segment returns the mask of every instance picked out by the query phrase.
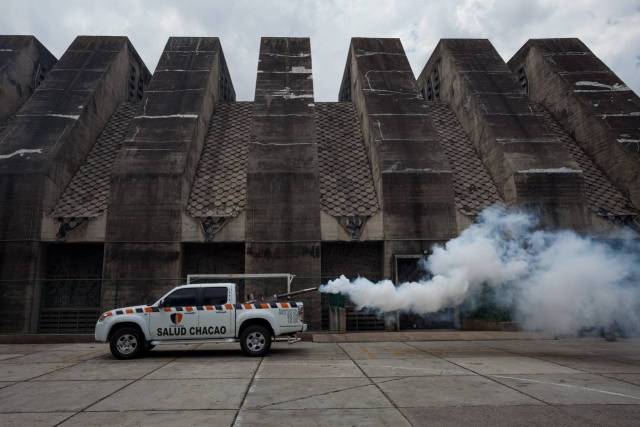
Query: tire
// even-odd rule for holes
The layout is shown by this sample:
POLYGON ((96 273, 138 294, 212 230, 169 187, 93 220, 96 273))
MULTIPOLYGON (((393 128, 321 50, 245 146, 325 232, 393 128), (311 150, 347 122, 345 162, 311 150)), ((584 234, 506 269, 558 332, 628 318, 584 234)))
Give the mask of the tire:
POLYGON ((261 357, 268 353, 270 349, 272 341, 272 336, 269 330, 263 326, 259 325, 250 325, 241 334, 240 339, 241 349, 246 356, 253 357, 261 357))
POLYGON ((129 327, 122 327, 113 333, 110 339, 110 349, 113 356, 118 359, 132 359, 138 357, 144 353, 146 344, 143 336, 137 328, 129 327))

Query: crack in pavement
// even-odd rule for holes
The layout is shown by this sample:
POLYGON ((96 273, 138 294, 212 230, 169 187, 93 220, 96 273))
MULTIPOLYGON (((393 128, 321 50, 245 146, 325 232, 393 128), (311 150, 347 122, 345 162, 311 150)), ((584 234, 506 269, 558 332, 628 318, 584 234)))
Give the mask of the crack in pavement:
POLYGON ((363 384, 356 386, 352 386, 321 393, 313 394, 307 396, 276 402, 271 403, 263 406, 259 406, 259 407, 255 409, 263 409, 267 408, 271 406, 300 401, 316 397, 326 396, 332 394, 344 391, 357 389, 367 387, 374 385, 369 378, 365 378, 371 381, 367 384, 363 384))
MULTIPOLYGON (((108 394, 86 406, 79 411, 75 412, 75 413, 54 425, 56 427, 69 420, 79 414, 87 412, 87 409, 98 404, 99 403, 112 396, 120 391, 141 380, 178 359, 176 356, 175 358, 168 360, 167 363, 161 365, 138 378, 129 381, 121 387, 108 394)), ((96 359, 94 358, 89 360, 96 359)))
POLYGON ((527 382, 541 384, 553 385, 563 387, 579 389, 601 393, 611 395, 622 397, 631 398, 631 399, 640 400, 640 396, 635 396, 629 395, 622 393, 612 392, 604 390, 597 389, 589 387, 575 385, 563 383, 557 383, 545 381, 523 378, 514 377, 502 375, 491 375, 492 377, 499 378, 509 379, 527 382))
POLYGON ((444 358, 435 354, 419 348, 407 342, 406 344, 421 351, 425 353, 446 361, 455 365, 462 369, 467 370, 477 375, 501 386, 512 390, 518 393, 540 402, 544 405, 551 405, 547 402, 534 396, 528 394, 521 390, 511 386, 507 384, 502 383, 488 375, 483 374, 470 368, 463 366, 453 361, 444 358))
MULTIPOLYGON (((393 379, 386 381, 375 382, 368 376, 364 370, 356 361, 350 354, 343 349, 350 359, 358 368, 366 378, 373 383, 378 390, 384 397, 409 425, 413 427, 413 424, 407 416, 397 405, 391 398, 380 386, 380 384, 395 381, 406 379, 406 377, 402 377, 393 379)), ((342 348, 339 343, 338 346, 342 348)), ((408 346, 414 348, 416 347, 410 346, 408 346)))

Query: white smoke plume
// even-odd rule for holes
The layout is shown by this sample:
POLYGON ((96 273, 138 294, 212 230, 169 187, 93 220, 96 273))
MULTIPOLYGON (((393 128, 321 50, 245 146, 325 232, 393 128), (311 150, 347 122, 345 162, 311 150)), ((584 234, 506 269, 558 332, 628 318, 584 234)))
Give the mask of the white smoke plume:
POLYGON ((436 246, 429 257, 421 261, 425 270, 431 273, 431 277, 420 281, 403 283, 396 287, 389 279, 374 283, 362 277, 352 281, 342 276, 320 287, 321 292, 346 295, 358 307, 384 312, 397 310, 424 314, 470 302, 477 298, 483 286, 488 286, 495 297, 495 302, 509 309, 513 318, 525 328, 563 335, 573 335, 587 328, 608 328, 615 326, 630 332, 640 332, 640 244, 628 236, 618 236, 614 241, 597 240, 568 231, 548 231, 536 229, 537 221, 532 216, 522 212, 515 212, 501 206, 493 206, 482 213, 477 222, 443 246, 436 246))

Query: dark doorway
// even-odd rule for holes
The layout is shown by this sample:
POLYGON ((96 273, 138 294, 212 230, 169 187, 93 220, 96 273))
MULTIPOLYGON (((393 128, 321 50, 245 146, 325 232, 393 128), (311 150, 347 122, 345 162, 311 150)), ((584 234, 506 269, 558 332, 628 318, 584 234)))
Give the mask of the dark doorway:
MULTIPOLYGON (((383 276, 383 257, 384 249, 383 242, 323 242, 321 258, 322 270, 322 284, 343 275, 351 279, 359 277, 364 277, 374 282, 381 280, 383 276)), ((383 316, 369 310, 356 310, 353 304, 347 302, 345 306, 347 318, 347 330, 357 331, 366 330, 384 330, 385 326, 383 316)), ((328 295, 322 294, 322 329, 328 329, 329 325, 328 315, 329 307, 329 300, 328 295)))
MULTIPOLYGON (((401 312, 399 315, 399 326, 401 330, 422 329, 450 329, 454 327, 455 314, 453 309, 445 309, 438 312, 422 315, 418 314, 401 312)), ((405 282, 415 282, 421 280, 428 280, 431 276, 430 272, 426 271, 421 265, 420 260, 424 257, 421 255, 395 255, 395 282, 396 286, 405 282)))
POLYGON ((104 249, 103 244, 71 243, 51 244, 46 246, 44 277, 41 288, 41 306, 38 331, 42 333, 93 333, 96 320, 100 314, 99 310, 102 280, 103 254, 104 249))

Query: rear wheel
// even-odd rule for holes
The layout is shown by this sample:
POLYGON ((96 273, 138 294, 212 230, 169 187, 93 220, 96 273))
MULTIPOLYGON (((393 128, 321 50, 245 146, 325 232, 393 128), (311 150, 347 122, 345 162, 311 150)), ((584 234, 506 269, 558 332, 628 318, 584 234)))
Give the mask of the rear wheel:
POLYGON ((145 351, 145 342, 144 338, 138 329, 131 327, 122 327, 114 332, 110 340, 110 348, 112 355, 118 359, 131 359, 139 356, 145 351))
POLYGON ((256 357, 263 356, 269 352, 271 346, 272 338, 271 334, 268 329, 260 325, 250 325, 242 333, 240 337, 240 342, 243 353, 247 356, 256 357))

